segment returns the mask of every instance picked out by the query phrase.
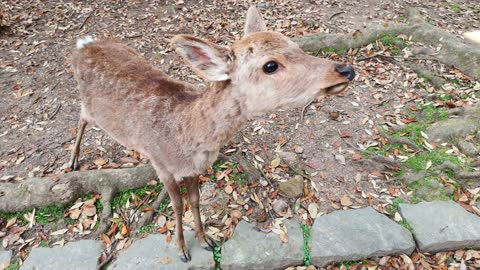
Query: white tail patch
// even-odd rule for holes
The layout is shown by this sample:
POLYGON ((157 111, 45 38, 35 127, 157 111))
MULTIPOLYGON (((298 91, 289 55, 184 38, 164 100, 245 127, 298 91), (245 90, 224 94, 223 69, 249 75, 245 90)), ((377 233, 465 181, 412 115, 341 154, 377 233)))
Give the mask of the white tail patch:
POLYGON ((86 36, 83 38, 81 38, 77 40, 76 47, 77 49, 81 49, 86 45, 94 42, 94 38, 93 40, 92 36, 86 36))

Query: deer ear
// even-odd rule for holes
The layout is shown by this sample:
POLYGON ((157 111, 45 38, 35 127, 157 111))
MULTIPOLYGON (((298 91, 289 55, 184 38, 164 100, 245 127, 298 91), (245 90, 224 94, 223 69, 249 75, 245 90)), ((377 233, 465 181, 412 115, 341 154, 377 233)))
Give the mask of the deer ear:
POLYGON ((229 79, 229 62, 228 60, 229 50, 206 41, 187 35, 177 35, 171 40, 171 44, 175 49, 198 74, 207 81, 224 81, 229 79))
POLYGON ((259 10, 253 6, 252 6, 248 9, 247 13, 245 27, 245 31, 244 29, 245 35, 247 35, 256 32, 260 32, 267 31, 266 25, 264 20, 259 10))

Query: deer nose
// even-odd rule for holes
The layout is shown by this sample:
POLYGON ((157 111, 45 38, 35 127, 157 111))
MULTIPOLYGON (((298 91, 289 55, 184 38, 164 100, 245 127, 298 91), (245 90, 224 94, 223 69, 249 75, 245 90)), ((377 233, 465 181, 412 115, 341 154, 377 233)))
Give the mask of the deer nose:
POLYGON ((345 77, 350 81, 354 79, 355 75, 355 73, 352 67, 353 66, 348 65, 338 64, 335 66, 335 70, 339 73, 345 77))

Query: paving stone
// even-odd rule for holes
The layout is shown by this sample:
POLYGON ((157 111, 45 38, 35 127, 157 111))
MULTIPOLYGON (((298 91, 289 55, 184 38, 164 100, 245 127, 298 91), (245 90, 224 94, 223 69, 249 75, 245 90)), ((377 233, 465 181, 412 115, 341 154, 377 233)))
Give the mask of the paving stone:
POLYGON ((280 269, 284 269, 290 266, 303 265, 303 235, 299 223, 293 220, 287 220, 284 222, 287 227, 288 237, 288 243, 283 243, 280 239, 278 234, 272 233, 264 233, 257 230, 254 225, 244 222, 239 222, 231 239, 226 242, 222 248, 222 261, 221 266, 222 270, 244 269, 255 270, 280 269))
POLYGON ((451 201, 436 201, 432 202, 423 202, 415 205, 409 204, 400 204, 399 209, 400 213, 413 229, 414 234, 418 247, 421 252, 435 252, 447 250, 453 250, 466 247, 480 247, 480 217, 468 212, 455 202, 451 201))
POLYGON ((72 270, 89 270, 96 269, 97 263, 102 250, 102 246, 101 242, 92 240, 80 240, 82 241, 71 242, 62 247, 59 246, 51 248, 45 247, 41 247, 33 248, 29 255, 19 270, 63 270, 67 269, 72 270))
POLYGON ((330 214, 317 218, 311 230, 311 254, 313 264, 317 266, 324 266, 332 262, 353 261, 371 257, 399 254, 411 254, 415 248, 415 244, 412 236, 408 230, 373 209, 369 207, 363 209, 336 211, 330 214))
POLYGON ((187 263, 181 261, 177 253, 177 249, 175 243, 175 236, 173 236, 171 242, 167 244, 165 235, 157 234, 152 234, 143 239, 135 240, 131 246, 123 253, 118 255, 118 259, 107 269, 112 270, 152 270, 175 269, 182 270, 213 269, 215 265, 213 258, 213 253, 202 248, 198 242, 193 231, 184 231, 185 243, 189 249, 192 260, 187 263))
POLYGON ((12 251, 8 250, 9 251, 0 250, 0 269, 4 269, 10 264, 10 260, 12 255, 12 251))

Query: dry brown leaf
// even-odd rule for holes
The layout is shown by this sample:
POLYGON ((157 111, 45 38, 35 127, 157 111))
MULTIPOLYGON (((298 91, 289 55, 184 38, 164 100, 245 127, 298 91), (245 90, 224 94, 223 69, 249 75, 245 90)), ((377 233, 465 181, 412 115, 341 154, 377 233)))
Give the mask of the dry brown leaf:
POLYGON ((346 195, 341 195, 340 197, 340 201, 342 206, 346 206, 347 207, 352 205, 353 204, 350 198, 346 195))
POLYGON ((172 233, 168 232, 166 238, 166 242, 169 243, 171 242, 172 238, 171 234, 172 233))
POLYGON ((169 264, 173 261, 172 260, 170 257, 166 257, 162 259, 161 262, 163 264, 169 264))
POLYGON ((227 185, 224 190, 226 190, 224 191, 228 194, 230 194, 234 191, 233 190, 232 186, 228 185, 227 185))
POLYGON ((279 235, 280 239, 283 243, 288 243, 289 241, 289 239, 287 233, 283 233, 285 232, 282 233, 279 235))
POLYGON ((82 211, 85 215, 91 217, 89 216, 93 216, 97 213, 96 211, 96 207, 92 205, 85 205, 82 207, 82 211))
POLYGON ((81 209, 77 208, 75 209, 74 209, 70 211, 69 212, 69 216, 70 218, 75 220, 76 218, 77 220, 80 215, 82 211, 81 209))
POLYGON ((100 167, 104 165, 109 161, 107 160, 102 158, 98 158, 94 160, 94 164, 100 167))

